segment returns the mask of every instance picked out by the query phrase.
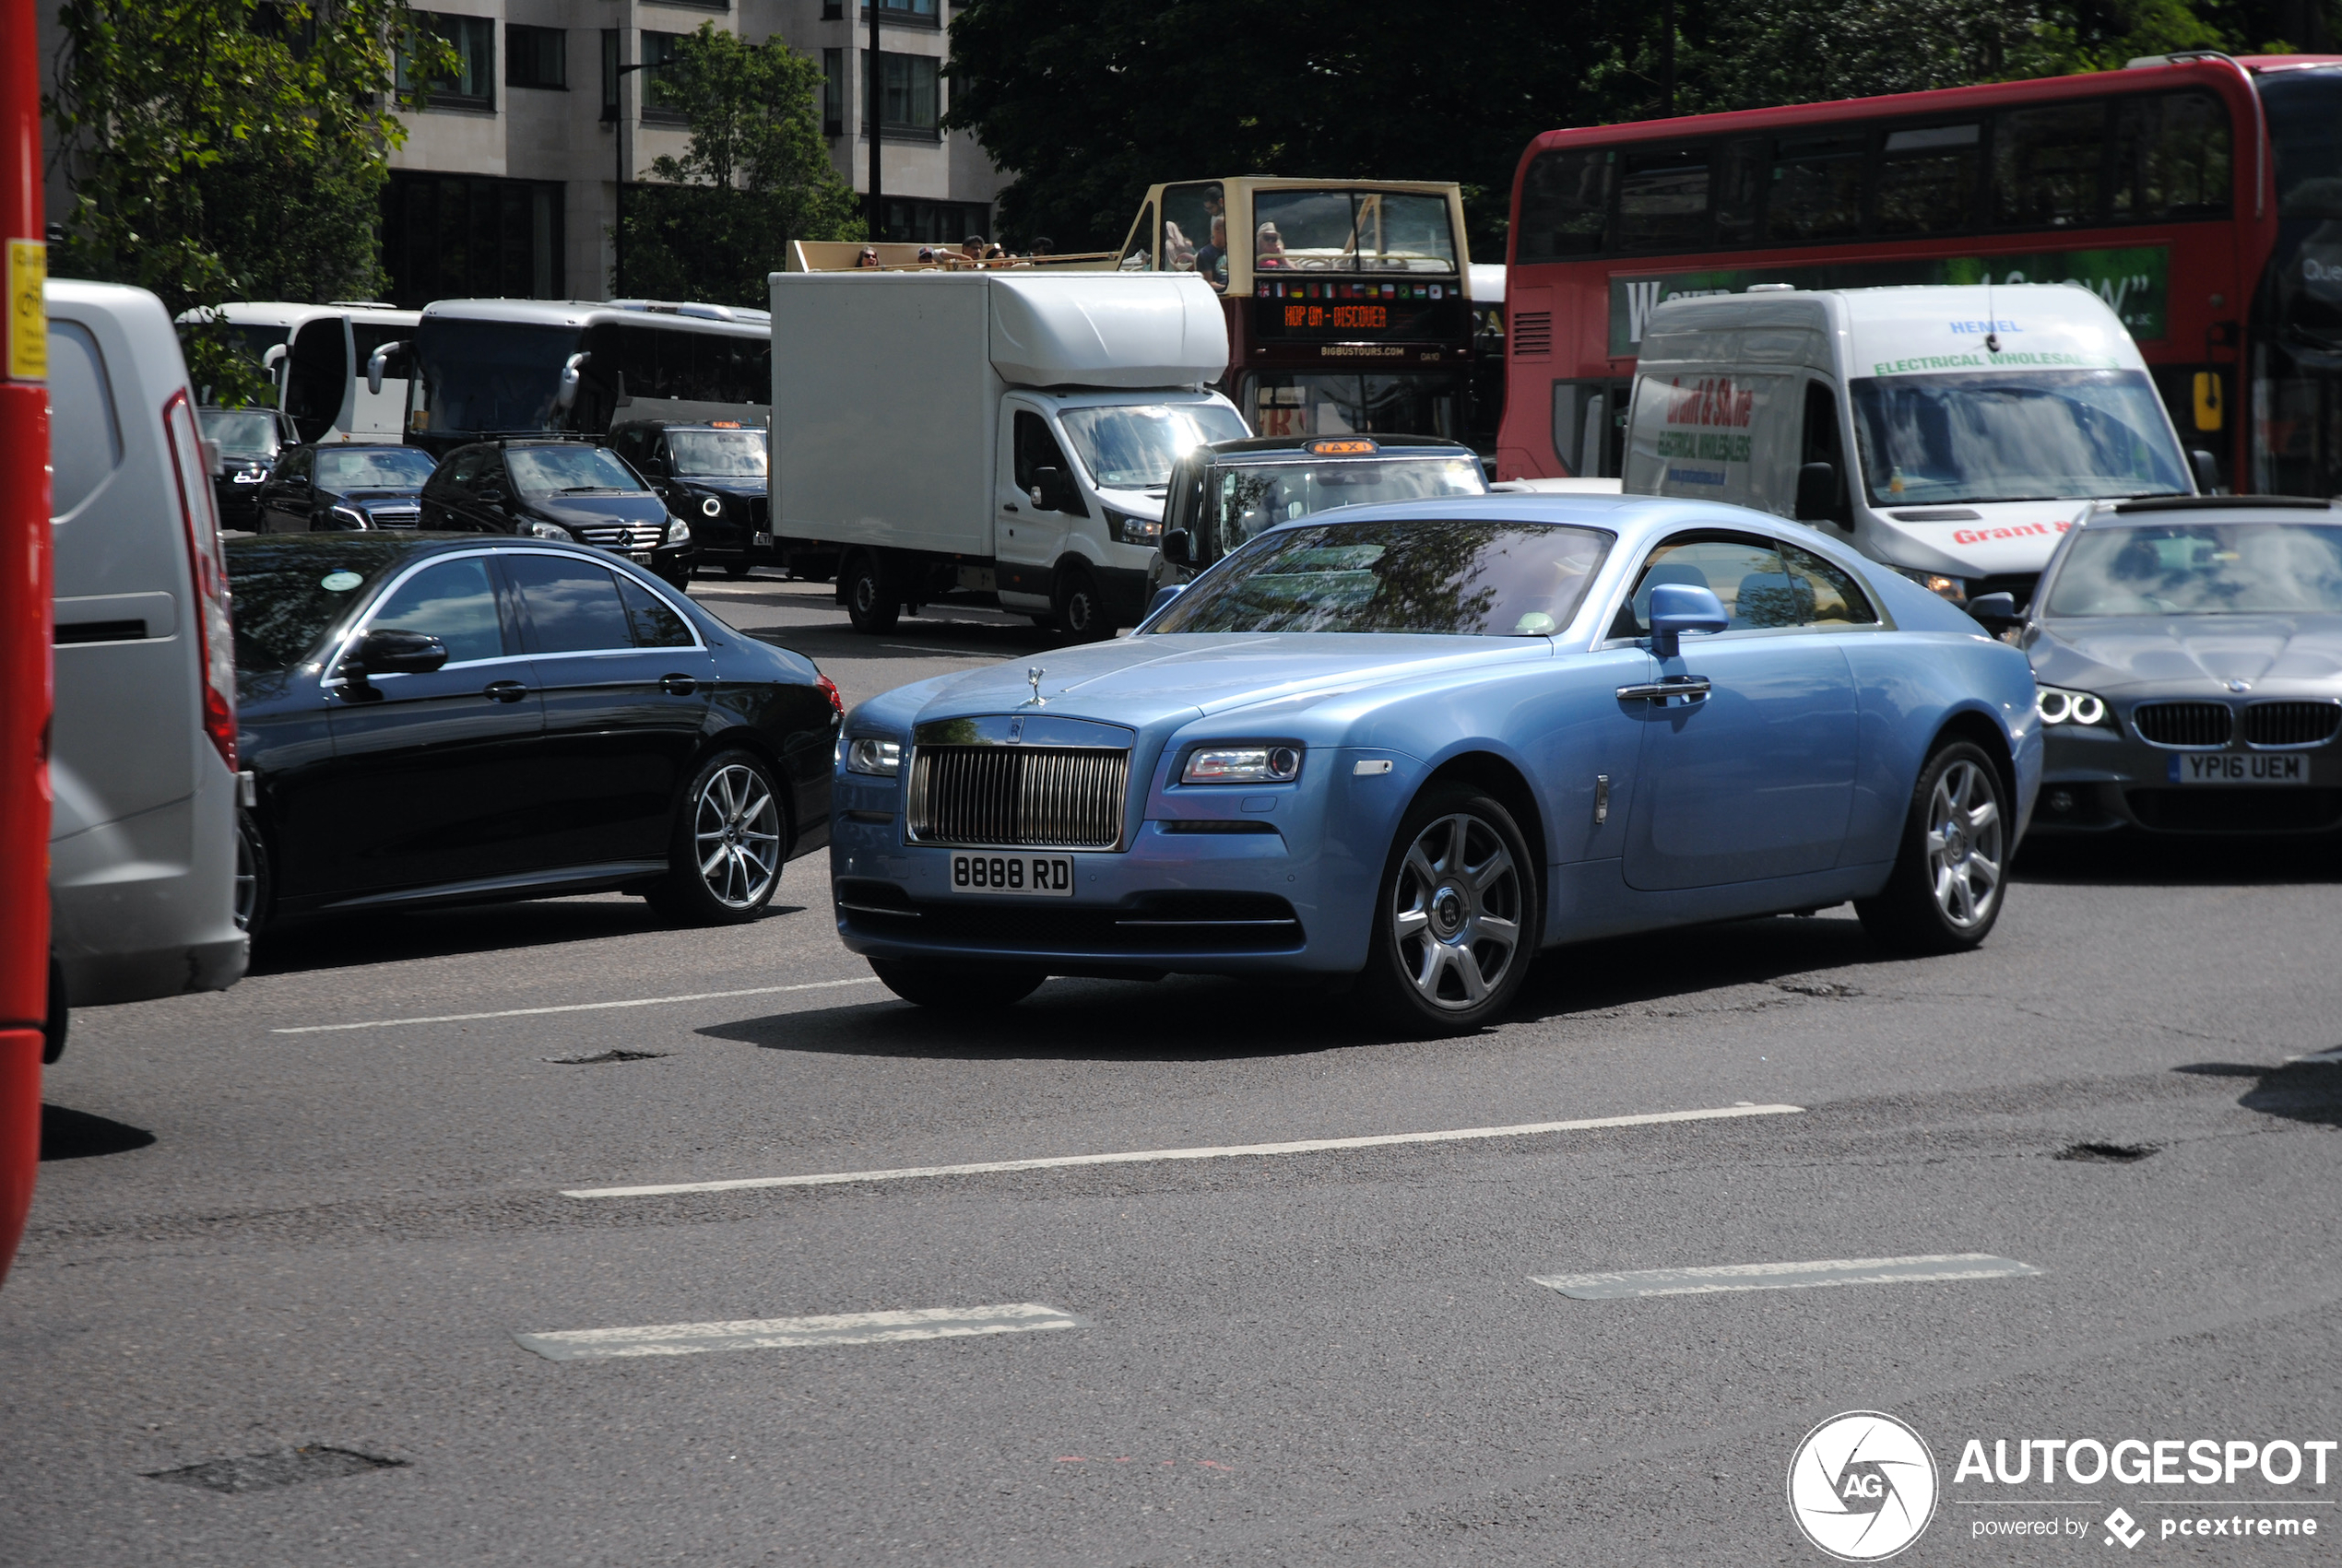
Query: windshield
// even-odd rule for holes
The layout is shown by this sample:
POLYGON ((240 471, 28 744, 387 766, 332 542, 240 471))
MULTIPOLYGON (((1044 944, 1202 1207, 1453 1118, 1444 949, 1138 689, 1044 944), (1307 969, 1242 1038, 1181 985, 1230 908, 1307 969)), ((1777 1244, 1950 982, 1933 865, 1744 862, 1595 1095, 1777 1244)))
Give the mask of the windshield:
POLYGON ((419 489, 430 477, 435 466, 428 454, 418 449, 385 446, 349 446, 319 450, 314 457, 318 487, 328 489, 419 489))
POLYGON ((1459 271, 1447 198, 1439 195, 1337 190, 1260 190, 1253 195, 1255 270, 1357 273, 1418 272, 1453 274, 1459 271))
POLYGON ((2342 613, 2342 525, 2271 523, 2193 524, 2084 529, 2074 540, 2047 597, 2050 617, 2174 615, 2342 613))
POLYGON ((673 468, 677 474, 705 477, 762 478, 767 476, 767 449, 762 431, 718 431, 668 430, 668 439, 673 468))
POLYGON ((2185 494, 2194 490, 2154 388, 2146 373, 2133 371, 2064 371, 2018 373, 1981 372, 1858 379, 1850 383, 1864 481, 1873 505, 1884 506, 2185 494))
POLYGON ((273 413, 237 410, 204 409, 198 415, 204 438, 217 442, 224 454, 273 455, 278 449, 278 427, 273 413))
POLYGON ((396 567, 405 552, 398 542, 337 538, 322 545, 315 536, 295 535, 232 539, 226 544, 236 668, 240 673, 256 674, 286 669, 299 663, 365 594, 366 586, 396 567))
POLYGON ((1568 624, 1613 539, 1607 533, 1576 527, 1491 521, 1419 521, 1296 525, 1265 534, 1201 577, 1166 608, 1149 632, 1372 632, 1527 636, 1556 633, 1568 624))
POLYGON ((1461 437, 1468 381, 1463 373, 1400 376, 1306 371, 1257 373, 1247 376, 1242 395, 1250 404, 1252 427, 1261 436, 1336 435, 1357 433, 1411 434, 1454 440, 1461 437))
POLYGON ((546 430, 557 428, 554 401, 564 364, 579 347, 580 328, 431 316, 418 325, 415 337, 423 380, 414 430, 436 434, 546 430))
POLYGON ((1169 406, 1119 406, 1063 409, 1059 417, 1080 461, 1100 489, 1159 489, 1166 484, 1171 466, 1179 455, 1198 445, 1244 437, 1249 433, 1232 409, 1215 402, 1169 406))
POLYGON ((615 490, 640 493, 645 487, 618 457, 605 448, 579 444, 575 445, 507 448, 505 456, 515 485, 525 495, 615 490))
POLYGON ((1359 504, 1487 493, 1479 462, 1468 454, 1433 457, 1234 465, 1211 471, 1205 500, 1204 526, 1209 536, 1202 558, 1213 559, 1233 551, 1271 526, 1338 507, 1359 504))

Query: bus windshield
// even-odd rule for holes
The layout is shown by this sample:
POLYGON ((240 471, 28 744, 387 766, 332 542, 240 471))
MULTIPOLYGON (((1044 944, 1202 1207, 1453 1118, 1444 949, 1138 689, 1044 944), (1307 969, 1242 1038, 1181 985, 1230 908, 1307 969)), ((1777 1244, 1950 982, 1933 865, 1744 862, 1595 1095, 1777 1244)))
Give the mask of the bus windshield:
POLYGON ((1257 271, 1366 273, 1415 272, 1455 274, 1459 266, 1447 199, 1442 195, 1336 190, 1259 190, 1253 196, 1255 265, 1257 271))
POLYGON ((1245 437, 1248 433, 1232 409, 1214 404, 1123 406, 1063 409, 1060 418, 1080 461, 1101 489, 1160 489, 1166 484, 1172 465, 1181 454, 1198 445, 1245 437))
POLYGON ((579 348, 578 327, 444 317, 426 317, 415 330, 416 356, 420 360, 423 384, 418 400, 415 430, 439 436, 496 432, 531 432, 557 429, 555 401, 564 363, 579 348))
POLYGON ((763 431, 668 430, 668 439, 673 468, 677 474, 698 477, 762 478, 767 476, 767 450, 763 431))
POLYGON ((1415 458, 1233 464, 1212 470, 1203 502, 1207 560, 1233 551, 1271 526, 1343 506, 1486 493, 1477 458, 1461 454, 1415 458))
POLYGON ((2016 373, 1982 372, 1855 379, 1850 383, 1863 480, 1874 506, 1924 505, 2192 493, 2193 489, 2155 389, 2146 373, 2134 371, 2072 371, 2016 373))

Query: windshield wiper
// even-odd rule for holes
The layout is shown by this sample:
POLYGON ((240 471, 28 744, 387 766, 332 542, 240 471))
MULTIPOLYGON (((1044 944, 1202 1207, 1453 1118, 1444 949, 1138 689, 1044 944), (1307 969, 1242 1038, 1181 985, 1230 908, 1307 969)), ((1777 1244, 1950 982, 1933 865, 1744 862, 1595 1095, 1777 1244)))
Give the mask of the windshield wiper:
POLYGON ((609 493, 628 493, 621 491, 617 486, 590 486, 567 487, 557 492, 562 494, 609 493))

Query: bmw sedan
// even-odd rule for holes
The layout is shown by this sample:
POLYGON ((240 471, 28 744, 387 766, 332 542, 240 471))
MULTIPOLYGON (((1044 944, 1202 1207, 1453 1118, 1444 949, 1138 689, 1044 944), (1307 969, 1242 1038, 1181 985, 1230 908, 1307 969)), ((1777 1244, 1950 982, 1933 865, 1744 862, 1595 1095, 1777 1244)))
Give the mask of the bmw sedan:
POLYGON ((364 532, 250 536, 225 547, 232 592, 240 757, 254 783, 240 823, 239 917, 252 932, 288 914, 492 902, 614 890, 636 893, 679 922, 716 925, 754 919, 768 904, 785 862, 827 842, 830 766, 842 710, 835 688, 806 658, 741 636, 641 569, 583 547, 532 539, 364 532))
POLYGON ((2342 728, 2342 520, 2327 501, 2262 497, 2194 497, 2131 501, 2092 514, 2065 536, 2046 569, 2020 641, 2033 663, 2045 739, 2045 778, 2036 825, 2048 832, 2095 833, 2131 828, 2178 833, 2301 832, 2342 829, 2342 760, 2332 744, 2342 728))
POLYGON ((1377 1027, 1458 1033, 1502 1013, 1539 949, 1599 937, 1853 902, 1866 929, 1895 949, 1938 953, 1974 947, 1991 930, 2040 772, 2040 731, 2027 660, 1955 607, 1816 531, 1749 510, 1679 500, 1501 495, 1345 509, 1268 530, 1221 560, 1121 641, 910 685, 859 705, 847 720, 836 772, 831 865, 837 929, 898 996, 945 1008, 1012 1003, 1050 974, 1212 973, 1312 978, 1345 994, 1377 1027))

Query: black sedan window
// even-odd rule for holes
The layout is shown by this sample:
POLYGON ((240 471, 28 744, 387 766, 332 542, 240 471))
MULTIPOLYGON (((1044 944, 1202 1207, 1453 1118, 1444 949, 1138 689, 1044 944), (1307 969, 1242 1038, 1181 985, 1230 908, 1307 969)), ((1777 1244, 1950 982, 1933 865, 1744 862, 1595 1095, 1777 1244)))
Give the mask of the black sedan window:
POLYGON ((636 644, 609 570, 588 561, 550 554, 516 554, 504 557, 505 566, 528 611, 537 653, 550 654, 631 649, 636 644))
POLYGON ((621 573, 617 580, 635 644, 644 648, 694 646, 694 637, 681 616, 662 599, 633 580, 621 573))
POLYGON ((335 540, 323 548, 313 536, 255 536, 229 542, 227 548, 236 667, 240 673, 255 674, 290 668, 308 654, 328 630, 339 623, 373 584, 395 570, 407 549, 399 541, 335 540))
POLYGON ((492 588, 483 557, 468 557, 434 564, 420 571, 393 590, 371 616, 371 626, 412 631, 437 637, 447 649, 449 664, 502 657, 505 652, 492 588))

